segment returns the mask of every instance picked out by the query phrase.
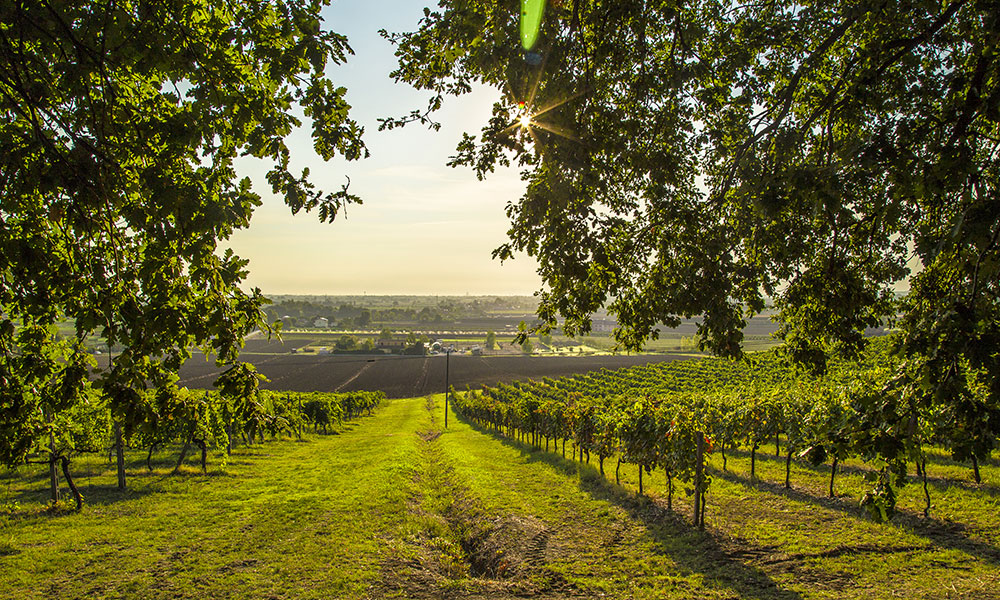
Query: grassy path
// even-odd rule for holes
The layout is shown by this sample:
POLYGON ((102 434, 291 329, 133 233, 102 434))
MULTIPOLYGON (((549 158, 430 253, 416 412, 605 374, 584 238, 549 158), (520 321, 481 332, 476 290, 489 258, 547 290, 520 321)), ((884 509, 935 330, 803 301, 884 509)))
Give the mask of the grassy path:
MULTIPOLYGON (((324 598, 365 596, 371 583, 378 579, 382 538, 399 529, 405 517, 406 488, 399 486, 416 467, 415 432, 428 415, 413 403, 399 402, 383 407, 375 418, 363 418, 340 435, 312 436, 307 441, 270 442, 261 447, 237 450, 225 469, 210 468, 208 477, 195 472, 173 477, 167 468, 145 475, 145 466, 132 465, 131 491, 122 496, 112 489, 114 473, 98 460, 83 466, 93 474, 80 478, 89 504, 81 514, 0 517, 0 541, 8 550, 0 558, 0 598, 324 598)), ((8 488, 8 497, 22 491, 22 505, 45 486, 40 479, 14 480, 9 476, 1 484, 8 488)))
POLYGON ((509 510, 538 519, 546 529, 545 560, 556 581, 568 582, 571 591, 625 598, 759 598, 764 599, 897 597, 902 598, 1000 598, 1000 471, 995 462, 983 469, 985 483, 971 484, 969 469, 938 454, 929 464, 933 504, 931 521, 919 517, 923 501, 920 485, 911 484, 899 490, 899 514, 891 525, 878 525, 862 516, 857 501, 866 485, 860 463, 849 463, 837 480, 838 497, 827 498, 829 467, 793 467, 791 489, 784 489, 784 459, 758 452, 757 480, 749 480, 749 456, 742 452, 730 456, 724 473, 720 456, 714 456, 706 532, 690 527, 691 502, 678 483, 674 496, 674 511, 666 510, 666 481, 662 472, 645 476, 646 497, 637 497, 637 467, 622 464, 620 485, 614 485, 616 460, 605 461, 607 480, 592 467, 460 424, 439 439, 445 454, 454 465, 456 477, 477 495, 477 501, 493 511, 509 510))
POLYGON ((483 432, 453 417, 443 431, 440 398, 397 400, 334 435, 271 443, 235 452, 228 465, 211 464, 208 476, 193 470, 171 476, 166 455, 160 456, 162 468, 147 474, 139 456, 131 466, 131 490, 123 495, 114 490, 114 474, 99 457, 76 466, 89 504, 81 514, 48 515, 31 508, 44 500, 44 478, 40 468, 0 476, 0 503, 18 500, 24 508, 0 517, 0 598, 348 598, 370 600, 385 598, 694 598, 795 600, 809 598, 1000 598, 1000 537, 998 511, 1000 467, 984 465, 985 485, 969 485, 964 469, 939 456, 930 469, 937 506, 929 523, 916 517, 920 490, 910 485, 901 492, 902 518, 884 527, 862 518, 855 501, 863 483, 861 470, 851 465, 838 479, 839 498, 825 498, 828 468, 795 467, 792 490, 782 488, 784 460, 759 453, 758 481, 748 480, 749 457, 738 452, 730 456, 726 473, 715 457, 706 532, 689 527, 689 501, 680 485, 671 511, 666 510, 663 473, 646 476, 647 497, 637 497, 635 466, 622 466, 621 485, 614 485, 615 460, 605 463, 608 479, 595 468, 483 432))

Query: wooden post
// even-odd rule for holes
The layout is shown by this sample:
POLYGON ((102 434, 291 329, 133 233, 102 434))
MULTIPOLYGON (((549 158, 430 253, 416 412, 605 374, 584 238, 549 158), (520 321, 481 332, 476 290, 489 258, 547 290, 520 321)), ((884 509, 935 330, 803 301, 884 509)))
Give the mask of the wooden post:
POLYGON ((116 451, 117 467, 117 484, 119 490, 125 490, 126 488, 125 465, 122 428, 120 423, 116 423, 115 426, 116 451))
POLYGON ((448 408, 450 373, 450 354, 451 350, 450 349, 446 351, 446 377, 445 396, 444 419, 444 426, 446 430, 448 426, 448 408))
POLYGON ((704 452, 704 435, 700 432, 696 432, 696 453, 695 476, 694 511, 694 523, 701 529, 705 528, 701 518, 702 510, 702 497, 704 485, 703 460, 704 452))

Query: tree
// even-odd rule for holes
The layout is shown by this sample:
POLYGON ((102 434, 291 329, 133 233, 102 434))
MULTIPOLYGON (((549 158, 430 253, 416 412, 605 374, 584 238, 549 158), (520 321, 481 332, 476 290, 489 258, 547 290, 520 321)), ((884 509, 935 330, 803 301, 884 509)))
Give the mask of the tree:
POLYGON ((356 321, 358 326, 363 328, 371 324, 372 320, 372 312, 368 309, 363 309, 358 317, 356 321))
POLYGON ((525 61, 518 45, 514 4, 442 2, 439 11, 427 11, 417 31, 386 36, 397 45, 397 79, 434 92, 429 110, 382 123, 389 128, 417 120, 433 125, 432 114, 445 94, 462 94, 479 82, 504 91, 479 136, 465 135, 451 164, 471 166, 482 179, 498 165, 519 164, 528 186, 524 196, 508 205, 510 240, 493 253, 502 260, 521 250, 537 258, 545 288, 540 295, 541 331, 554 326, 560 314, 567 334, 590 331, 590 314, 605 305, 617 318, 616 340, 627 348, 638 348, 683 317, 699 316, 698 347, 723 355, 740 356, 745 321, 774 297, 786 355, 812 371, 823 372, 831 354, 854 356, 865 346, 864 329, 896 320, 901 332, 896 350, 905 360, 896 380, 866 410, 910 420, 944 406, 955 429, 974 427, 954 449, 957 456, 982 455, 1000 432, 1000 353, 1000 177, 1000 12, 992 4, 964 1, 923 4, 821 3, 602 2, 575 0, 549 6, 538 49, 542 61, 525 61), (910 292, 898 303, 893 286, 908 278, 910 292), (883 402, 910 408, 895 412, 883 402))
POLYGON ((392 330, 386 327, 382 329, 380 333, 378 338, 380 342, 390 342, 393 338, 393 334, 392 330))
POLYGON ((525 354, 531 354, 534 348, 533 343, 527 338, 522 341, 521 346, 522 352, 525 354))
POLYGON ((496 334, 493 330, 489 330, 486 335, 485 345, 488 350, 497 350, 496 334))
POLYGON ((151 427, 170 417, 176 372, 195 346, 218 357, 229 389, 254 389, 257 374, 237 359, 244 335, 264 324, 260 290, 241 291, 247 262, 218 246, 237 229, 247 227, 260 198, 234 168, 237 157, 252 156, 264 166, 271 189, 295 212, 315 210, 322 221, 332 221, 344 205, 358 201, 346 188, 325 194, 310 183, 308 170, 293 174, 286 139, 304 115, 311 121, 314 148, 325 160, 339 154, 350 160, 367 156, 360 127, 349 118, 344 93, 323 74, 330 63, 342 63, 351 51, 344 36, 321 29, 319 10, 325 2, 280 0, 234 3, 217 0, 182 0, 168 4, 99 1, 15 2, 0 5, 0 329, 0 460, 6 464, 20 463, 47 427, 44 416, 65 413, 84 399, 92 364, 82 342, 95 332, 122 351, 102 367, 93 383, 108 403, 119 432, 151 427), (57 342, 53 325, 64 318, 75 323, 74 337, 57 342), (147 400, 147 384, 165 391, 147 400))
POLYGON ((335 347, 337 350, 348 351, 355 350, 358 345, 358 339, 353 336, 344 334, 335 343, 335 347))

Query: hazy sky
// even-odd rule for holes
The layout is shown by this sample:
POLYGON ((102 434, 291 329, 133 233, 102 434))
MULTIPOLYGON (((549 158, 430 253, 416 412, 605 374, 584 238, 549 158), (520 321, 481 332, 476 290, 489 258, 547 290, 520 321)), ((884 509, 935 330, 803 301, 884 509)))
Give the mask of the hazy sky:
POLYGON ((392 46, 378 35, 377 30, 408 31, 415 28, 426 2, 419 0, 334 0, 324 13, 325 27, 347 36, 356 54, 344 65, 332 67, 328 72, 336 84, 347 87, 352 116, 366 128, 365 140, 372 157, 352 164, 338 159, 326 164, 313 153, 307 129, 292 136, 293 173, 309 165, 314 184, 333 192, 351 177, 350 191, 363 197, 364 205, 348 207, 346 220, 339 216, 334 224, 321 224, 313 214, 292 215, 280 199, 273 196, 263 178, 264 169, 249 159, 240 164, 241 171, 252 178, 265 203, 255 212, 250 229, 236 233, 229 245, 251 264, 247 284, 261 288, 265 294, 466 294, 530 294, 540 287, 533 259, 523 256, 503 264, 491 259, 491 251, 505 241, 509 222, 504 212, 506 202, 518 199, 525 188, 515 169, 499 171, 481 183, 469 169, 444 166, 464 131, 476 134, 485 123, 498 93, 485 88, 460 98, 449 98, 437 117, 443 128, 436 133, 416 124, 386 132, 377 132, 378 117, 399 116, 425 106, 429 95, 392 81, 388 76, 395 64, 392 46))

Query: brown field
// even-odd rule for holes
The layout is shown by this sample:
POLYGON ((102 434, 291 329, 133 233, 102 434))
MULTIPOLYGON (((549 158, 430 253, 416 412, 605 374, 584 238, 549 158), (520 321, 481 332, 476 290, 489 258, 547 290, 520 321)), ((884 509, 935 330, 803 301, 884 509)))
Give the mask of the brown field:
MULTIPOLYGON (((295 391, 329 391, 382 390, 391 398, 410 397, 445 391, 446 359, 445 355, 418 356, 328 355, 306 354, 274 354, 247 357, 269 381, 262 384, 265 389, 295 391)), ((563 376, 603 369, 616 369, 649 363, 687 359, 684 355, 662 355, 600 355, 575 357, 555 356, 485 356, 451 355, 448 367, 450 384, 460 390, 511 381, 563 376)), ((196 355, 181 369, 179 386, 211 389, 219 371, 214 364, 196 355)))

